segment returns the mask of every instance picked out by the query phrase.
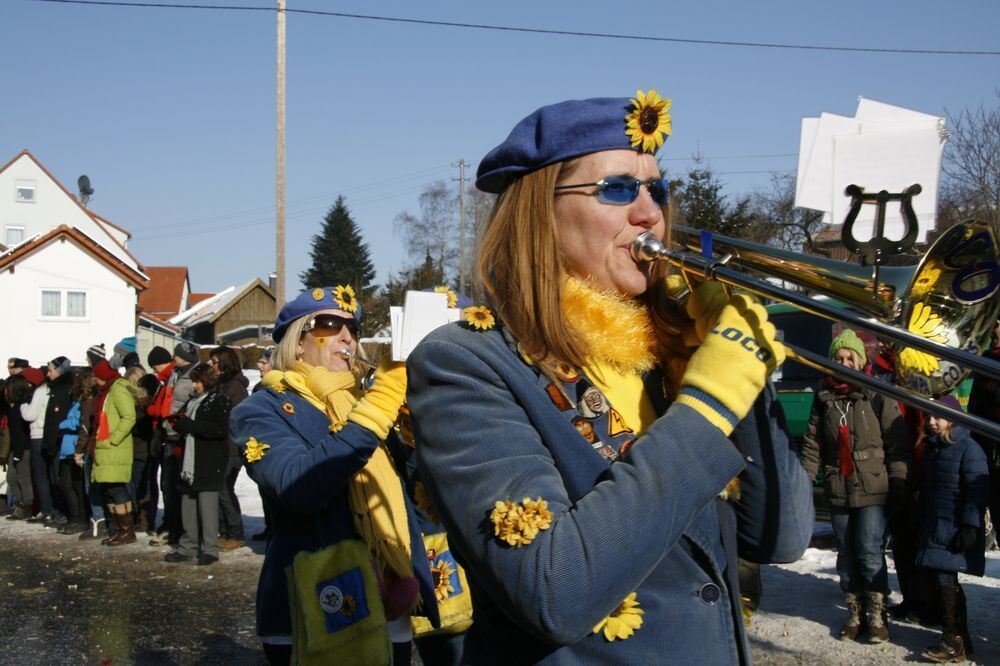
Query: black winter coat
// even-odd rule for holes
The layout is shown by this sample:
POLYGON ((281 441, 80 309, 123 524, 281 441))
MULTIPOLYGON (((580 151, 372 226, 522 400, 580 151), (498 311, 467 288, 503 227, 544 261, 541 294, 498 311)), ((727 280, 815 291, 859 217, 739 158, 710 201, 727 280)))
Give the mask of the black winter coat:
POLYGON ((65 420, 73 401, 72 397, 73 373, 66 373, 49 382, 48 387, 50 394, 44 419, 43 440, 43 450, 48 454, 53 456, 58 455, 60 449, 62 433, 59 426, 65 420))
POLYGON ((20 460, 23 456, 25 451, 30 449, 30 439, 29 424, 22 419, 20 408, 21 403, 11 403, 8 415, 8 427, 10 439, 10 460, 20 460))
POLYGON ((985 455, 966 429, 956 425, 950 434, 955 443, 948 443, 935 434, 927 439, 924 457, 924 484, 919 499, 919 516, 917 566, 946 571, 960 571, 979 576, 985 573, 985 547, 984 516, 989 490, 989 481, 985 455), (951 542, 963 524, 978 528, 977 544, 963 552, 955 552, 951 547, 951 542))
MULTIPOLYGON (((195 443, 194 478, 189 484, 181 483, 182 492, 210 492, 222 490, 225 484, 225 472, 229 455, 227 444, 229 417, 232 407, 228 398, 216 389, 207 395, 197 408, 194 419, 186 418, 176 421, 175 430, 194 436, 195 443)), ((182 410, 186 414, 190 402, 187 402, 182 410)))
MULTIPOLYGON (((225 395, 229 398, 232 407, 234 408, 248 396, 249 380, 242 372, 219 386, 219 392, 225 395)), ((227 431, 227 439, 229 454, 230 457, 239 457, 240 453, 235 444, 229 436, 227 431)))
MULTIPOLYGON (((1000 424, 1000 379, 976 375, 968 402, 968 412, 992 421, 1000 424)), ((973 436, 985 450, 990 468, 992 473, 996 474, 1000 473, 1000 442, 978 433, 973 436)), ((990 350, 984 356, 1000 362, 1000 350, 990 350)))

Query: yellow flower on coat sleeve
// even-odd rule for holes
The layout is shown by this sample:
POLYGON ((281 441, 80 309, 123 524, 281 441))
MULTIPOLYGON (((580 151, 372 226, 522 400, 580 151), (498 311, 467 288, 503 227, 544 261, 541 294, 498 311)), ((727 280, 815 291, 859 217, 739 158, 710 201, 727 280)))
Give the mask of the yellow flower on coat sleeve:
POLYGON ((539 497, 535 500, 526 497, 519 503, 508 500, 495 502, 494 508, 490 515, 490 519, 494 526, 494 535, 504 542, 511 546, 517 547, 529 544, 533 541, 540 531, 550 529, 553 515, 546 502, 539 497))
POLYGON ((624 640, 630 637, 643 623, 642 616, 644 612, 640 607, 636 599, 637 595, 633 591, 619 605, 616 609, 598 623, 593 629, 592 633, 597 634, 602 630, 607 641, 624 640))
POLYGON ((259 441, 252 437, 247 440, 244 456, 248 463, 254 463, 262 459, 266 450, 270 448, 270 446, 259 441))

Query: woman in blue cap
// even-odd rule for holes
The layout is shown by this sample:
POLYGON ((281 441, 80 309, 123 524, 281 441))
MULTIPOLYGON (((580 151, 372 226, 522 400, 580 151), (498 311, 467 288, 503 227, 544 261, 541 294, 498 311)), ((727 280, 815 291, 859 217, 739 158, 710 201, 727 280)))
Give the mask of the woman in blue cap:
POLYGON ((685 310, 664 297, 678 279, 667 279, 668 268, 635 262, 629 250, 635 238, 646 231, 669 240, 668 187, 654 156, 670 129, 669 101, 652 91, 632 98, 606 98, 568 101, 541 108, 518 123, 508 138, 481 161, 476 186, 499 196, 484 232, 477 263, 479 279, 493 308, 468 308, 463 323, 437 329, 409 355, 409 393, 420 472, 472 591, 474 618, 463 647, 466 663, 749 663, 737 578, 737 556, 756 562, 792 561, 801 555, 812 533, 811 486, 789 447, 778 402, 766 379, 784 356, 765 311, 746 296, 729 297, 716 285, 699 286, 685 310))
POLYGON ((231 437, 243 456, 249 476, 258 484, 271 517, 271 530, 259 583, 257 599, 257 628, 270 663, 316 663, 386 664, 392 659, 408 662, 410 635, 409 615, 418 608, 437 624, 434 587, 416 521, 384 442, 404 399, 407 373, 402 364, 380 366, 369 392, 361 395, 351 356, 358 353, 360 307, 350 286, 308 290, 283 307, 275 323, 273 368, 262 380, 264 387, 232 410, 231 437))

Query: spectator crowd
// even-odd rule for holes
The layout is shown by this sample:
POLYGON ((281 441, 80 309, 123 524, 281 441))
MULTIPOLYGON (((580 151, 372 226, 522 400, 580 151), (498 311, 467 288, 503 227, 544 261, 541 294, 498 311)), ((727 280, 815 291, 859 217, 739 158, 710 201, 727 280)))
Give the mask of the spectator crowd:
MULTIPOLYGON (((220 550, 233 550, 245 545, 244 527, 235 487, 241 468, 240 454, 229 436, 229 411, 247 396, 249 386, 238 351, 223 345, 210 350, 207 362, 200 362, 198 347, 189 342, 179 342, 172 351, 156 346, 148 353, 145 367, 135 350, 135 338, 127 338, 116 344, 109 359, 102 344, 87 349, 87 366, 74 368, 66 356, 56 356, 41 369, 20 358, 7 359, 8 377, 0 381, 0 467, 6 474, 5 500, 0 505, 8 521, 23 521, 83 540, 98 540, 108 548, 134 543, 142 536, 153 546, 170 546, 164 559, 169 562, 197 561, 200 566, 216 563, 220 550), (163 510, 159 524, 157 510, 162 492, 163 510)), ((269 368, 270 354, 266 351, 259 362, 263 375, 269 368)), ((266 540, 266 532, 252 538, 266 540)))

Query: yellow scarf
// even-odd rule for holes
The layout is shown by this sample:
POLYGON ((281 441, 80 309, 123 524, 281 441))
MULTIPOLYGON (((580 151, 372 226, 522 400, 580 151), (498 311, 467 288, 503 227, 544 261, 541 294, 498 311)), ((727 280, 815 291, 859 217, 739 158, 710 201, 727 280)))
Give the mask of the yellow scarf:
MULTIPOLYGON (((380 443, 364 467, 357 472, 347 490, 355 528, 374 555, 380 570, 388 570, 398 578, 414 577, 411 555, 410 533, 402 484, 383 441, 380 443)), ((347 416, 357 401, 352 391, 358 382, 350 371, 333 372, 297 360, 290 370, 283 371, 272 370, 263 377, 264 387, 280 390, 291 390, 327 415, 331 422, 330 431, 337 432, 344 426, 347 416)))

